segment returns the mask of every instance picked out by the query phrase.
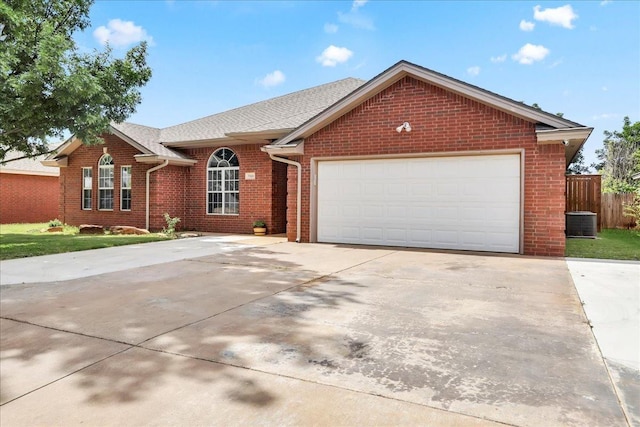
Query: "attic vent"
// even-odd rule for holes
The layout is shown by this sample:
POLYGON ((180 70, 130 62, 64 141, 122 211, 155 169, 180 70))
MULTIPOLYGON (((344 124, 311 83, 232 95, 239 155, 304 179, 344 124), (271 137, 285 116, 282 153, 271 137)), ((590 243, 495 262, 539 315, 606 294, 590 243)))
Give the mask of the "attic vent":
POLYGON ((597 214, 589 211, 578 211, 574 212, 566 212, 566 233, 567 237, 579 237, 596 238, 597 234, 597 214))

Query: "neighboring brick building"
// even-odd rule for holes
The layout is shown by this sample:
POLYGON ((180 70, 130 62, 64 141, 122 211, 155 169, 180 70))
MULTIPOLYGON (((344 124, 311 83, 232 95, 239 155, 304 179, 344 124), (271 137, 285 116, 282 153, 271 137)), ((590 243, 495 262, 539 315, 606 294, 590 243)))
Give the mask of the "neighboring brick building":
POLYGON ((289 240, 473 250, 559 256, 564 254, 564 170, 591 132, 589 128, 407 62, 401 61, 368 82, 349 78, 160 130, 128 123, 114 125, 103 146, 87 147, 72 138, 44 163, 61 167, 60 216, 68 223, 122 224, 159 229, 164 225, 163 212, 182 218, 181 227, 203 231, 249 233, 254 219, 265 219, 271 233, 287 232, 289 240))
POLYGON ((45 167, 40 163, 45 156, 29 159, 12 160, 21 157, 21 153, 9 152, 5 159, 6 163, 0 165, 0 223, 4 224, 13 223, 29 223, 46 222, 57 217, 58 213, 58 205, 60 188, 58 179, 59 171, 51 168, 45 167))

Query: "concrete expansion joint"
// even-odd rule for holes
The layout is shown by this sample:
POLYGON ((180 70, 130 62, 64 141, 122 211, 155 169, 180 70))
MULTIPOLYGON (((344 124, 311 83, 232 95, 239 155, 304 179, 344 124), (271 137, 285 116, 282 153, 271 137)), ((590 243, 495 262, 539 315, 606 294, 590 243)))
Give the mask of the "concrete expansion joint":
POLYGON ((42 325, 8 317, 1 316, 0 319, 8 320, 28 325, 61 332, 107 341, 120 344, 128 345, 128 347, 115 352, 75 370, 64 375, 29 391, 13 398, 1 404, 0 407, 1 407, 21 398, 26 396, 75 374, 91 367, 111 358, 127 351, 137 346, 121 341, 100 337, 90 335, 42 325))

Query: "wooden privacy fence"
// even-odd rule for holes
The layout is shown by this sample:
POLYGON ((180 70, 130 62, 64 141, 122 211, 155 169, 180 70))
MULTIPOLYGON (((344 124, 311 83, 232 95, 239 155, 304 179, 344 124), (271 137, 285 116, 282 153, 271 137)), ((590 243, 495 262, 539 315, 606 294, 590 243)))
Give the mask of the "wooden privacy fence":
POLYGON ((604 226, 601 220, 601 175, 566 175, 566 205, 565 212, 585 211, 589 211, 597 214, 597 232, 604 226))
POLYGON ((635 225, 634 218, 624 215, 624 204, 629 204, 633 202, 635 195, 634 193, 624 193, 620 194, 604 193, 601 199, 601 208, 600 213, 598 216, 603 228, 633 228, 635 225))

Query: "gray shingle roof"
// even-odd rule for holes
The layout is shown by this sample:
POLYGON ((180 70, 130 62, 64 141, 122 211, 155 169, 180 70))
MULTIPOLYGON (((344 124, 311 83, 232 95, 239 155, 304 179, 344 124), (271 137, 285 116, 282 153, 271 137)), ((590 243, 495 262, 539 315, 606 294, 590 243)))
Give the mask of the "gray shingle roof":
POLYGON ((362 85, 366 81, 354 78, 348 78, 288 94, 209 116, 182 124, 162 129, 160 139, 165 143, 205 140, 225 137, 225 133, 236 132, 252 132, 281 129, 290 129, 295 128, 362 85))
POLYGON ((113 124, 112 126, 155 154, 166 156, 184 156, 166 147, 162 143, 169 143, 196 141, 224 138, 227 133, 242 132, 253 132, 273 130, 293 129, 319 113, 363 84, 364 80, 353 78, 347 78, 338 81, 310 88, 205 117, 185 123, 161 129, 130 123, 113 124))
POLYGON ((125 123, 115 124, 112 123, 112 127, 121 132, 132 139, 146 149, 151 153, 169 158, 176 158, 185 159, 185 156, 160 144, 160 129, 150 127, 126 122, 125 123))
POLYGON ((37 174, 52 175, 59 175, 59 169, 44 166, 40 163, 48 156, 46 154, 34 158, 30 158, 8 161, 16 158, 24 156, 24 153, 14 151, 10 151, 6 155, 4 160, 9 162, 0 165, 0 170, 3 172, 10 173, 12 172, 39 175, 37 174))

